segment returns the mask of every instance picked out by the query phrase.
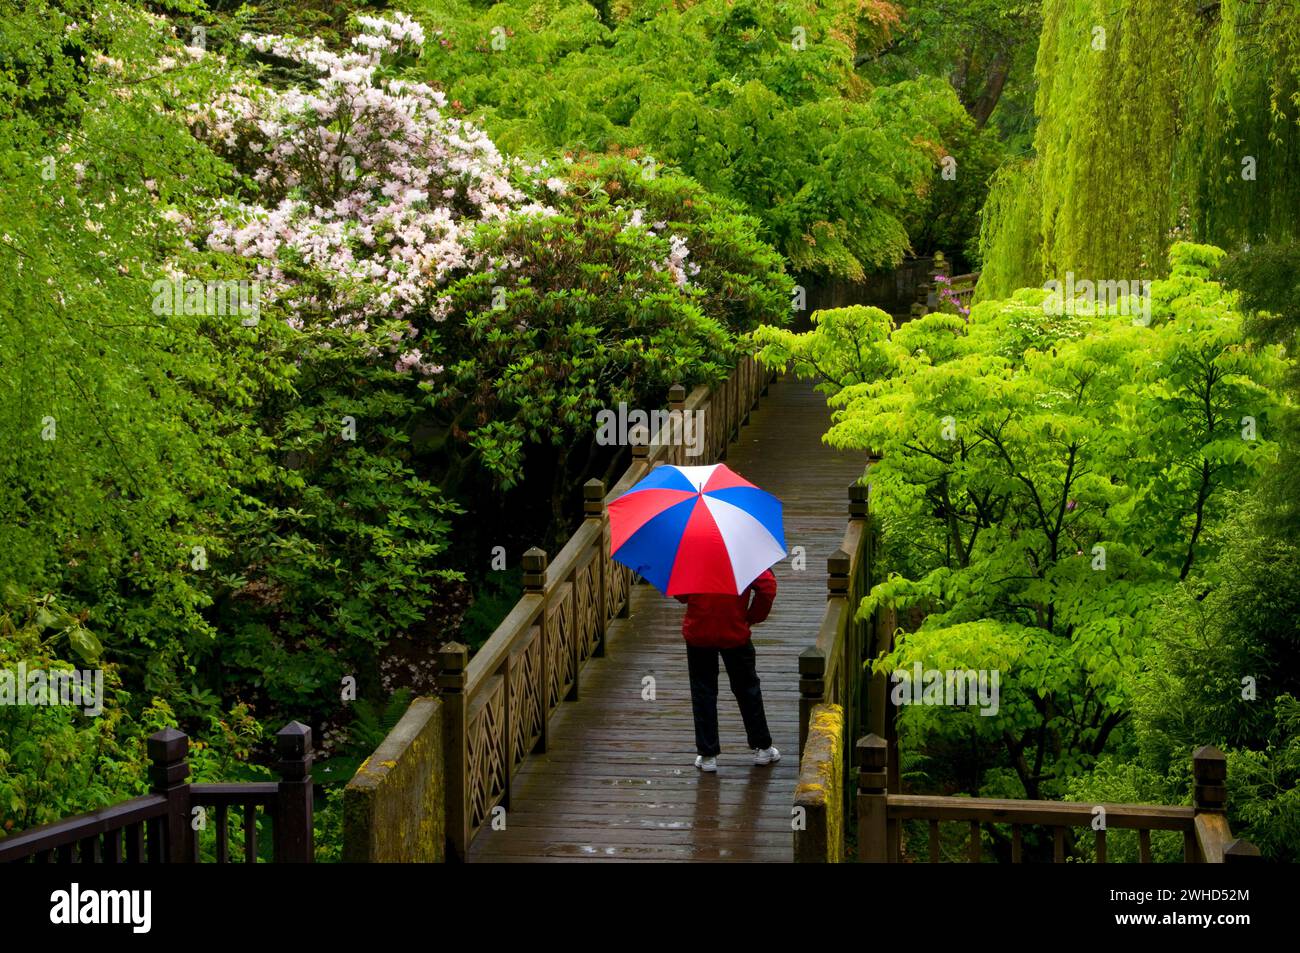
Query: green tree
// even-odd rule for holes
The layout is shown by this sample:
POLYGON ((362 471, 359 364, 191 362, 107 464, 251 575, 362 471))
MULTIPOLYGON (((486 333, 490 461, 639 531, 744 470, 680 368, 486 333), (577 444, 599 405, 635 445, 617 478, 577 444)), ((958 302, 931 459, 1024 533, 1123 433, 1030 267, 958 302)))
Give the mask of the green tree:
POLYGON ((675 166, 714 193, 739 200, 761 221, 760 236, 786 256, 794 270, 858 278, 867 270, 895 265, 910 246, 909 227, 917 225, 944 156, 955 152, 962 161, 972 122, 947 82, 926 75, 870 89, 854 69, 857 56, 883 43, 899 17, 892 4, 837 3, 814 5, 713 0, 682 6, 662 0, 633 4, 610 25, 587 3, 565 2, 544 8, 516 1, 481 10, 458 0, 426 0, 415 8, 436 33, 428 42, 425 73, 482 120, 498 141, 514 151, 541 154, 564 148, 602 152, 630 146, 646 150, 656 163, 675 166))
MULTIPOLYGON (((1060 793, 1060 781, 1090 767, 1131 712, 1133 693, 1152 630, 1154 601, 1214 551, 1206 529, 1222 520, 1224 490, 1246 487, 1277 453, 1267 426, 1246 434, 1242 418, 1270 421, 1281 360, 1275 348, 1247 348, 1232 297, 1206 276, 1222 252, 1180 244, 1170 256, 1174 274, 1151 290, 1150 324, 1121 307, 1051 308, 1043 290, 1020 291, 1010 301, 981 303, 969 318, 934 313, 891 330, 882 314, 860 314, 877 325, 857 379, 831 398, 838 411, 826 440, 839 448, 876 451, 884 458, 871 469, 873 509, 907 556, 864 602, 861 610, 919 608, 927 615, 919 631, 903 635, 882 668, 996 669, 1002 676, 1002 704, 995 718, 919 707, 907 710, 903 724, 923 739, 930 733, 962 732, 998 748, 1028 797, 1060 793)), ((809 333, 815 338, 844 323, 840 316, 809 333)), ((783 354, 771 346, 763 352, 779 362, 783 354)))

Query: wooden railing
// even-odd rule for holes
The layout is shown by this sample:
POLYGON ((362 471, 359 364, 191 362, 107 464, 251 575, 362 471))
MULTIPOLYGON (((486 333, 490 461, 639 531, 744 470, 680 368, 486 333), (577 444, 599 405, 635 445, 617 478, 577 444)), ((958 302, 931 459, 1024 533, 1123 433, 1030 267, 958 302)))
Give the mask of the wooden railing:
POLYGON ((308 727, 293 721, 276 735, 281 777, 279 782, 237 783, 188 783, 188 736, 173 728, 152 734, 147 743, 152 793, 96 811, 27 830, 0 841, 0 862, 72 863, 198 863, 201 843, 195 827, 206 829, 208 814, 215 813, 215 860, 221 864, 229 861, 229 813, 232 808, 242 813, 244 861, 257 862, 257 809, 271 824, 274 862, 311 862, 313 858, 313 798, 311 733, 308 727))
POLYGON ((951 276, 947 283, 952 298, 963 307, 969 308, 981 273, 977 272, 963 275, 951 276))
POLYGON ((872 586, 878 536, 870 518, 868 486, 856 484, 849 487, 848 522, 841 548, 827 559, 828 577, 827 604, 814 643, 799 655, 800 727, 800 753, 806 743, 813 707, 823 703, 839 705, 843 710, 844 736, 840 749, 845 754, 844 777, 850 777, 853 741, 864 728, 886 734, 893 722, 888 713, 888 697, 884 677, 865 677, 862 662, 887 650, 892 626, 883 625, 877 617, 858 619, 858 607, 872 586))
POLYGON ((1151 863, 1151 831, 1175 831, 1183 834, 1183 861, 1189 863, 1216 863, 1260 859, 1259 851, 1250 842, 1232 837, 1226 816, 1226 759, 1219 750, 1207 745, 1193 754, 1194 806, 1118 804, 906 795, 890 792, 888 786, 890 747, 883 737, 873 734, 857 741, 859 766, 856 803, 858 823, 858 859, 865 862, 899 862, 904 860, 902 825, 908 821, 928 821, 928 861, 940 861, 940 823, 955 823, 967 825, 966 860, 977 864, 983 858, 982 831, 997 825, 1010 826, 1010 861, 1017 864, 1023 861, 1023 835, 1026 827, 1052 831, 1052 862, 1063 863, 1074 851, 1072 830, 1092 831, 1096 861, 1104 864, 1107 859, 1107 835, 1110 830, 1137 830, 1139 842, 1139 862, 1151 863))
POLYGON ((935 252, 926 281, 917 284, 917 295, 911 309, 911 317, 919 317, 931 312, 941 310, 947 303, 969 310, 980 275, 980 272, 949 276, 950 265, 941 252, 935 252), (946 301, 943 293, 945 288, 949 293, 946 301))
MULTIPOLYGON (((1151 861, 1151 831, 1182 831, 1184 861, 1214 863, 1259 857, 1256 847, 1232 836, 1226 817, 1226 759, 1216 748, 1199 748, 1192 761, 1195 780, 1194 806, 1111 804, 912 795, 901 793, 895 716, 886 673, 865 674, 865 663, 892 651, 896 620, 892 611, 879 610, 869 618, 859 618, 859 605, 878 577, 879 532, 871 516, 869 485, 849 487, 849 518, 841 549, 829 558, 827 604, 815 642, 799 655, 800 727, 801 778, 843 777, 850 789, 855 779, 850 762, 857 754, 856 793, 849 789, 845 803, 856 804, 859 860, 894 863, 904 859, 903 825, 911 820, 929 823, 928 860, 940 860, 940 823, 967 824, 966 858, 975 863, 982 859, 982 831, 1009 826, 1010 861, 1021 862, 1026 828, 1051 830, 1054 861, 1078 855, 1071 830, 1094 830, 1094 851, 1099 863, 1107 860, 1106 830, 1137 830, 1140 861, 1151 861), (827 715, 825 706, 838 706, 843 730, 838 745, 820 744, 816 750, 805 751, 815 710, 827 715), (837 765, 824 763, 834 749, 837 765)), ((847 818, 825 816, 842 803, 835 792, 821 792, 810 782, 805 797, 797 789, 793 808, 809 820, 793 837, 797 862, 841 857, 847 818)), ((869 462, 865 479, 869 482, 873 460, 869 462)))
POLYGON ((609 526, 606 503, 627 491, 657 464, 701 465, 725 458, 727 444, 746 421, 772 376, 751 357, 745 357, 726 381, 687 393, 679 384, 670 389, 669 411, 702 413, 701 454, 689 458, 683 442, 658 431, 634 435, 631 464, 608 493, 599 479, 584 484, 584 522, 552 560, 540 548, 529 549, 523 556, 523 595, 471 660, 464 645, 452 642, 441 651, 439 684, 445 705, 446 819, 449 858, 465 860, 470 843, 499 809, 509 809, 511 780, 529 754, 546 751, 549 718, 564 700, 578 699, 581 671, 588 658, 604 655, 606 635, 614 619, 628 615, 632 573, 609 557, 609 526))

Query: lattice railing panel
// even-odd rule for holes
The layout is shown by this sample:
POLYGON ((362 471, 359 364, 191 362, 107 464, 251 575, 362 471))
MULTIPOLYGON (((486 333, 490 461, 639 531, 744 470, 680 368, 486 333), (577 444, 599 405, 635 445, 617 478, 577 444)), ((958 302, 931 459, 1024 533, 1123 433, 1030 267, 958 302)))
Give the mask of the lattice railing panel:
POLYGON ((597 555, 594 551, 583 567, 577 571, 574 582, 576 620, 580 662, 584 661, 592 655, 599 643, 601 628, 599 601, 599 564, 597 555))
POLYGON ((554 709, 567 694, 574 684, 577 676, 573 646, 577 633, 573 610, 572 583, 565 583, 553 592, 548 610, 545 628, 549 675, 549 708, 554 709))
POLYGON ((475 700, 467 724, 467 805, 470 833, 477 831, 504 795, 507 778, 507 761, 505 723, 505 685, 502 676, 494 676, 475 700))
POLYGON ((510 730, 512 735, 513 768, 522 763, 541 737, 543 723, 542 642, 540 626, 533 626, 529 631, 526 642, 511 654, 509 710, 511 714, 510 730))

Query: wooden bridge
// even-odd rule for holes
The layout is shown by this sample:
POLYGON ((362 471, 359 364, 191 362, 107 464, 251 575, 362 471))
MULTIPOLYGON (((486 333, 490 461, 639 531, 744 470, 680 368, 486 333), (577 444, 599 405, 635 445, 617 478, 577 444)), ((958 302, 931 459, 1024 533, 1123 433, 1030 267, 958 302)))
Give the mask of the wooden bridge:
POLYGON ((863 474, 864 456, 836 452, 821 442, 828 414, 824 398, 804 382, 775 381, 727 451, 727 465, 783 500, 787 546, 795 556, 775 566, 779 592, 771 617, 753 631, 768 722, 783 759, 771 766, 754 766, 736 706, 722 676, 719 698, 721 751, 717 775, 703 774, 693 767, 695 752, 684 643, 680 631, 684 606, 647 585, 632 586, 629 617, 613 620, 606 635, 605 656, 590 660, 582 671, 579 699, 561 706, 550 725, 545 751, 526 760, 513 780, 504 831, 485 827, 474 840, 468 858, 473 861, 599 860, 604 861, 791 861, 791 812, 798 768, 799 714, 798 657, 818 627, 826 606, 825 560, 840 547, 846 517, 845 488, 863 474))
MULTIPOLYGON (((348 786, 344 814, 344 859, 362 861, 463 860, 478 862, 599 861, 840 861, 852 837, 862 861, 939 860, 951 855, 955 823, 963 859, 1032 860, 1062 861, 1088 853, 1106 861, 1107 828, 1096 829, 1097 805, 903 794, 894 721, 883 674, 867 675, 863 663, 890 650, 898 626, 888 612, 858 619, 857 606, 881 572, 869 506, 869 457, 835 452, 820 441, 829 421, 826 403, 810 384, 779 378, 752 358, 744 358, 726 381, 693 390, 671 389, 669 410, 703 414, 703 457, 687 458, 682 444, 645 431, 635 436, 630 465, 612 489, 593 479, 583 487, 584 521, 554 558, 535 548, 523 555, 524 594, 473 658, 455 642, 440 652, 439 697, 418 699, 348 786), (774 567, 779 587, 774 611, 753 634, 768 721, 783 759, 770 766, 754 766, 734 700, 720 678, 719 719, 722 750, 716 775, 697 772, 680 604, 641 584, 610 558, 607 505, 659 464, 697 464, 721 460, 783 500, 788 558, 774 567)), ((0 861, 91 862, 259 859, 258 823, 271 831, 260 858, 302 862, 312 858, 311 730, 295 723, 281 732, 282 781, 251 785, 189 784, 184 735, 164 731, 150 740, 153 792, 142 798, 0 840, 0 861), (191 814, 212 809, 215 833, 191 834, 191 814), (227 820, 230 808, 242 813, 242 832, 227 820)), ((1217 863, 1259 858, 1254 846, 1233 837, 1226 820, 1226 760, 1218 750, 1203 747, 1195 754, 1193 805, 1101 805, 1110 828, 1137 833, 1140 861, 1152 859, 1151 831, 1180 832, 1184 861, 1217 863)), ((952 302, 968 302, 974 275, 946 282, 952 302)))

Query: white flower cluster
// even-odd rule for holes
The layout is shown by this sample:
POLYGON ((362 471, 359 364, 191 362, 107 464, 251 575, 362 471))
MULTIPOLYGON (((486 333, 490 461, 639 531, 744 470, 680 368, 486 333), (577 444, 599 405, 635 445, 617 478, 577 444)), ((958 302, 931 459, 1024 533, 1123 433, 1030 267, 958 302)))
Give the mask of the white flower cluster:
MULTIPOLYGON (((271 203, 237 203, 219 210, 206 241, 214 249, 258 259, 256 270, 267 300, 283 299, 297 311, 290 324, 305 329, 313 320, 366 332, 377 318, 407 319, 406 338, 419 336, 418 322, 446 320, 448 302, 435 291, 454 272, 478 265, 467 240, 477 223, 517 214, 556 215, 555 209, 531 202, 509 182, 506 162, 486 134, 468 122, 444 114, 445 96, 422 83, 375 78, 383 54, 403 43, 422 44, 423 29, 400 13, 387 18, 360 17, 363 33, 353 42, 359 51, 338 55, 318 41, 275 36, 246 36, 255 50, 313 66, 322 74, 315 89, 274 92, 244 86, 216 103, 202 121, 209 125, 208 136, 246 165, 271 203), (328 277, 328 300, 304 290, 307 273, 328 277)), ((441 365, 403 343, 400 336, 384 345, 397 357, 395 370, 428 376, 441 372, 441 365)), ((556 177, 545 182, 553 193, 562 194, 566 183, 556 177)))

